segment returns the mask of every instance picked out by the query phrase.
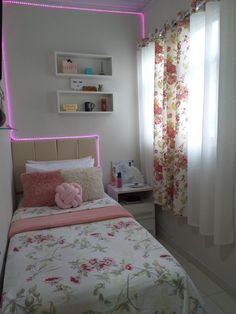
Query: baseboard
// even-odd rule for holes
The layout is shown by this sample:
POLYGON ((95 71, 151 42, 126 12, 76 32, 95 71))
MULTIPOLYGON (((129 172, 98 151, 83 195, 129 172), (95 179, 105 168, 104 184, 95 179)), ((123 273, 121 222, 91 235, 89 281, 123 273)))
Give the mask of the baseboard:
POLYGON ((236 290, 229 286, 225 281, 220 278, 213 272, 204 264, 196 258, 187 252, 179 246, 169 237, 165 231, 163 232, 158 227, 158 238, 162 239, 164 241, 168 244, 173 247, 174 251, 175 250, 186 259, 193 264, 198 268, 204 273, 213 281, 227 293, 231 295, 234 298, 236 298, 236 290))

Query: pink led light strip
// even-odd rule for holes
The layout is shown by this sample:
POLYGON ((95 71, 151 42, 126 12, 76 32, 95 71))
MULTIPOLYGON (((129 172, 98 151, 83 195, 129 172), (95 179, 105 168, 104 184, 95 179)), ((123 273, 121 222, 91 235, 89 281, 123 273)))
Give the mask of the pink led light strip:
POLYGON ((92 135, 87 134, 89 135, 75 136, 70 136, 46 137, 41 137, 33 138, 35 137, 27 138, 16 138, 13 136, 11 136, 11 139, 18 142, 23 141, 46 140, 50 140, 67 139, 76 139, 91 138, 95 138, 96 142, 96 166, 100 166, 100 147, 99 143, 100 139, 99 140, 99 135, 95 134, 90 134, 92 135))
MULTIPOLYGON (((143 12, 136 12, 113 10, 94 9, 88 8, 83 8, 70 6, 43 4, 27 2, 23 2, 10 0, 3 0, 3 4, 11 4, 28 6, 58 9, 73 10, 104 13, 123 14, 136 15, 140 17, 141 21, 141 37, 144 38, 145 36, 145 18, 143 12)), ((7 62, 6 51, 5 38, 3 33, 2 42, 3 63, 4 71, 4 75, 6 90, 7 105, 8 113, 8 124, 11 129, 13 127, 12 110, 10 94, 9 89, 9 84, 7 68, 7 62)), ((84 138, 96 138, 97 161, 97 165, 100 166, 99 138, 99 135, 95 134, 94 135, 74 136, 54 137, 20 138, 16 138, 12 129, 10 135, 11 139, 15 141, 24 141, 41 140, 66 139, 71 138, 69 139, 84 138)))
MULTIPOLYGON (((100 160, 99 139, 99 135, 95 134, 79 136, 75 136, 51 137, 42 137, 20 138, 16 138, 14 135, 14 131, 10 129, 10 138, 15 141, 22 141, 43 140, 48 140, 63 139, 67 139, 88 138, 95 138, 96 140, 96 146, 97 166, 100 166, 100 160)), ((9 90, 7 67, 6 49, 5 44, 5 38, 3 33, 2 42, 2 50, 3 60, 4 76, 6 91, 7 104, 8 118, 8 124, 11 129, 13 125, 12 120, 12 111, 10 95, 9 90)))
POLYGON ((125 11, 115 10, 96 9, 79 7, 71 6, 57 5, 45 4, 33 3, 29 2, 25 2, 10 0, 3 0, 3 3, 6 4, 12 4, 28 6, 39 7, 57 9, 74 10, 92 12, 107 13, 120 14, 124 14, 135 15, 140 16, 141 22, 141 37, 144 38, 145 36, 145 28, 144 13, 142 12, 125 11))

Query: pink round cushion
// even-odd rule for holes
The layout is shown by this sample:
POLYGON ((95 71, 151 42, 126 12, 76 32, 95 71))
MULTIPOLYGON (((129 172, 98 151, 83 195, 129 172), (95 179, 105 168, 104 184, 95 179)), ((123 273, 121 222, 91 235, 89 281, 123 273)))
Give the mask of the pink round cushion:
POLYGON ((81 186, 77 183, 63 183, 56 187, 55 201, 58 207, 64 209, 77 207, 81 205, 82 203, 82 190, 81 186))

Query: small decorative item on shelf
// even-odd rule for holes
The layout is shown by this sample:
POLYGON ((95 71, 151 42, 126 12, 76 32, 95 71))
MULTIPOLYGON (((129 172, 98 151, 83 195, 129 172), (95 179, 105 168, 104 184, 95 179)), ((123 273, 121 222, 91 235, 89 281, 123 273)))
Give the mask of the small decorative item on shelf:
POLYGON ((82 89, 82 91, 97 91, 97 87, 95 86, 83 86, 82 89))
POLYGON ((73 74, 77 73, 77 64, 74 63, 74 61, 73 63, 71 59, 65 59, 67 60, 63 60, 62 63, 62 73, 69 73, 73 74))
POLYGON ((64 111, 69 112, 76 112, 78 109, 78 105, 76 104, 64 104, 63 107, 64 111))
POLYGON ((73 77, 70 81, 70 85, 71 89, 76 90, 82 90, 83 84, 84 84, 83 80, 79 79, 75 79, 73 77))
POLYGON ((84 74, 89 75, 93 75, 93 69, 89 67, 88 67, 84 69, 84 74))
POLYGON ((99 92, 103 91, 103 86, 104 85, 100 84, 98 86, 98 91, 101 91, 99 92))
POLYGON ((101 61, 101 66, 100 75, 105 75, 103 67, 103 61, 101 61))
POLYGON ((84 103, 85 107, 85 111, 91 112, 91 110, 92 112, 95 106, 95 104, 91 102, 88 101, 84 103))
POLYGON ((106 97, 102 97, 101 100, 101 111, 107 111, 107 101, 106 97))

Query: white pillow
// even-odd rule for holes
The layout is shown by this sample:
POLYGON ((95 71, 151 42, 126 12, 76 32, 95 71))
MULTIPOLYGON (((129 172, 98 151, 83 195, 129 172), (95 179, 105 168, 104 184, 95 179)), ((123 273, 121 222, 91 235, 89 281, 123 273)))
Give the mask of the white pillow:
POLYGON ((93 156, 89 156, 81 158, 77 159, 63 160, 57 160, 43 161, 27 160, 27 164, 55 164, 67 162, 78 162, 82 161, 80 162, 88 161, 92 159, 95 160, 91 157, 93 156))
POLYGON ((80 159, 67 161, 58 161, 47 163, 48 162, 39 163, 41 162, 35 163, 25 163, 26 173, 37 172, 41 172, 57 170, 65 170, 79 168, 90 168, 94 166, 94 159, 92 158, 84 158, 80 159))

